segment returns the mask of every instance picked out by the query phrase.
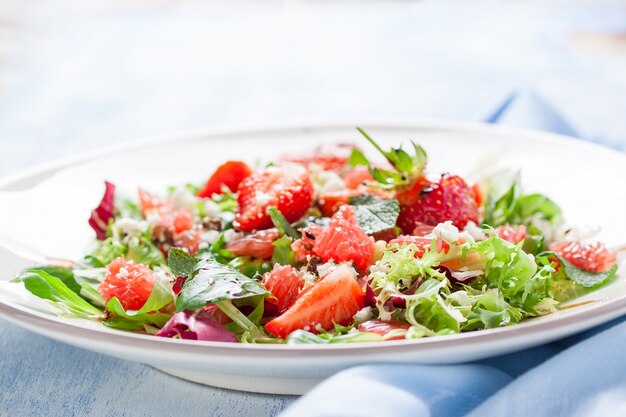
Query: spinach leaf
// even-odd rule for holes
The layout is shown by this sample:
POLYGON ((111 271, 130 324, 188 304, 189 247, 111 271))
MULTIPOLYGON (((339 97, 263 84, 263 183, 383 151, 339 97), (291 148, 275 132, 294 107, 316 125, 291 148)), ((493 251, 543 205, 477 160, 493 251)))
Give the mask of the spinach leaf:
POLYGON ((79 317, 88 318, 92 318, 99 317, 103 312, 90 304, 73 291, 60 279, 51 275, 44 270, 30 269, 21 273, 17 280, 23 282, 26 289, 37 297, 51 301, 60 304, 73 314, 79 317))
POLYGON ((171 248, 168 253, 168 265, 172 272, 173 276, 178 277, 183 276, 187 276, 187 277, 191 275, 197 262, 194 256, 191 255, 187 252, 179 248, 171 248))
POLYGON ((367 234, 371 234, 385 230, 391 229, 395 226, 399 213, 399 202, 395 199, 385 199, 369 194, 362 194, 349 199, 349 204, 354 205, 357 223, 367 234))
POLYGON ((226 265, 220 263, 213 259, 208 259, 200 262, 196 267, 193 273, 185 283, 176 300, 176 311, 191 310, 195 310, 208 304, 217 303, 221 301, 240 299, 250 297, 257 295, 271 295, 259 282, 246 276, 240 272, 226 265))

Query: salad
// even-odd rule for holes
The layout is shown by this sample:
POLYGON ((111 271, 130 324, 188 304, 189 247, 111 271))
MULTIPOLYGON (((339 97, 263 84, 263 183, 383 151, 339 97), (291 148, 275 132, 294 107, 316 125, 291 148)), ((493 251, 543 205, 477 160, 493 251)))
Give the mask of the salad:
POLYGON ((413 141, 408 148, 384 149, 362 129, 358 130, 380 158, 371 160, 356 144, 323 145, 300 155, 284 155, 272 163, 255 167, 244 161, 230 160, 217 167, 205 183, 174 186, 161 194, 139 188, 136 198, 119 197, 114 184, 106 181, 104 195, 88 221, 96 236, 87 254, 70 268, 53 265, 24 270, 14 281, 36 296, 49 301, 55 314, 96 320, 109 327, 161 337, 224 342, 308 344, 370 342, 439 336, 512 325, 526 319, 555 313, 560 304, 605 285, 617 275, 616 253, 595 242, 580 239, 563 221, 561 210, 548 196, 523 191, 519 175, 496 174, 472 180, 450 173, 438 174, 427 171, 427 152, 413 141))

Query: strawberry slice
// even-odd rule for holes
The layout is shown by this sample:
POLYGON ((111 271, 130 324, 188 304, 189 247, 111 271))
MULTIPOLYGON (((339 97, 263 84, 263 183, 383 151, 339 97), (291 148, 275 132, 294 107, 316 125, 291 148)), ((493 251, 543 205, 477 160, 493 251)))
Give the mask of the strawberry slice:
POLYGON ((216 194, 221 194, 224 186, 233 192, 236 192, 242 180, 250 175, 252 171, 248 165, 244 162, 234 160, 236 161, 229 161, 219 166, 207 181, 203 189, 198 192, 198 197, 209 198, 216 194))
POLYGON ((280 316, 267 323, 265 327, 268 332, 283 339, 298 328, 314 332, 320 328, 327 330, 333 329, 335 323, 343 325, 347 325, 351 323, 355 314, 364 306, 364 294, 356 279, 354 274, 349 267, 342 265, 337 268, 303 292, 296 300, 293 305, 280 316))
MULTIPOLYGON (((410 327, 410 325, 404 322, 396 320, 387 321, 379 320, 372 320, 365 322, 358 325, 358 331, 365 332, 374 333, 382 336, 386 335, 392 331, 400 329, 403 330, 408 330, 410 327)), ((400 333, 400 335, 392 337, 386 340, 400 340, 405 339, 404 335, 400 333)))
POLYGON ((274 305, 278 313, 282 313, 286 310, 293 304, 304 284, 304 280, 291 265, 282 266, 276 263, 272 270, 266 273, 263 277, 262 282, 266 289, 271 292, 275 299, 267 299, 267 302, 274 305))
POLYGON ((290 223, 301 218, 308 210, 312 204, 314 191, 310 176, 306 169, 298 165, 289 165, 287 166, 272 166, 255 172, 243 180, 239 185, 238 208, 235 216, 234 227, 242 231, 247 231, 267 229, 273 226, 272 220, 266 210, 271 207, 276 207, 290 223))
POLYGON ((577 241, 562 241, 553 243, 549 246, 549 250, 554 252, 560 255, 567 261, 579 268, 592 272, 607 272, 615 262, 618 254, 614 251, 610 251, 604 247, 601 243, 596 242, 587 244, 577 241))
POLYGON ((369 266, 373 263, 375 251, 375 243, 373 238, 369 236, 357 225, 355 212, 353 207, 348 205, 344 205, 339 210, 331 219, 326 230, 316 238, 312 253, 321 258, 324 263, 332 260, 338 263, 345 262, 353 262, 357 269, 362 272, 366 271, 369 266))
POLYGON ((407 190, 399 192, 396 197, 400 203, 400 212, 397 224, 407 234, 412 232, 419 223, 434 225, 450 220, 458 229, 463 229, 470 220, 478 224, 478 205, 473 191, 461 177, 444 173, 437 182, 426 183, 423 178, 417 181, 407 190))

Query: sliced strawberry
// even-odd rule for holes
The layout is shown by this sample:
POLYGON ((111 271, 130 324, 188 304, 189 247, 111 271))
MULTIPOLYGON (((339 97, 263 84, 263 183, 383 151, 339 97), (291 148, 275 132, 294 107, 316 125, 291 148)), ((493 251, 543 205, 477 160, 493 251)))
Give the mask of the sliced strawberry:
POLYGON ((259 259, 269 259, 273 256, 274 247, 273 243, 280 237, 280 232, 275 228, 262 230, 240 238, 231 242, 226 245, 226 249, 234 253, 239 256, 250 256, 259 259))
POLYGON ((463 229, 469 221, 478 222, 478 208, 475 195, 471 188, 467 185, 463 179, 455 175, 444 174, 438 181, 425 184, 423 180, 419 180, 410 188, 397 194, 400 205, 400 213, 397 224, 406 233, 411 233, 418 223, 434 225, 450 220, 458 229, 463 229))
POLYGON ((238 207, 235 217, 234 225, 237 230, 247 231, 267 229, 273 226, 272 220, 267 212, 268 207, 276 207, 290 223, 301 218, 309 209, 313 200, 313 186, 309 174, 303 167, 295 165, 278 167, 272 166, 255 172, 243 180, 239 186, 238 207))
POLYGON ((497 236, 504 240, 508 241, 515 244, 519 243, 527 237, 526 227, 525 225, 521 225, 514 228, 508 224, 497 227, 495 231, 497 236))
POLYGON ((567 261, 579 268, 592 272, 603 272, 608 271, 615 262, 617 256, 617 252, 611 251, 605 248, 602 244, 598 242, 587 244, 577 241, 562 241, 553 243, 549 246, 549 250, 555 252, 561 256, 567 261))
POLYGON ((343 262, 353 262, 356 267, 359 271, 364 272, 373 263, 375 251, 375 243, 373 238, 369 236, 357 225, 355 212, 353 207, 347 205, 341 207, 337 213, 332 217, 326 230, 316 238, 312 253, 318 256, 325 262, 332 260, 338 263, 343 262))
POLYGON ((342 265, 311 286, 299 296, 291 307, 280 316, 268 322, 265 326, 268 332, 281 338, 285 338, 292 332, 298 329, 304 329, 314 332, 319 328, 329 330, 333 328, 335 323, 343 325, 347 325, 351 323, 355 314, 364 306, 364 296, 363 292, 350 268, 342 265))
MULTIPOLYGON (((372 320, 365 322, 358 325, 358 330, 362 332, 366 332, 373 333, 383 336, 385 336, 392 331, 397 330, 408 330, 410 327, 410 325, 404 322, 395 320, 388 321, 378 320, 372 320)), ((404 335, 400 333, 400 335, 392 337, 386 340, 398 340, 405 339, 404 335)))
POLYGON ((266 273, 263 277, 262 282, 266 289, 271 292, 275 299, 267 299, 267 302, 275 306, 278 313, 282 313, 286 310, 293 304, 304 284, 304 280, 291 265, 283 265, 275 264, 272 270, 266 273))
POLYGON ((221 194, 224 186, 233 192, 236 192, 241 181, 252 173, 252 171, 246 163, 241 161, 228 161, 217 168, 207 181, 203 189, 197 193, 199 197, 208 198, 216 194, 221 194))
POLYGON ((126 261, 120 257, 112 261, 106 268, 106 272, 104 280, 99 285, 98 291, 104 298, 107 303, 111 298, 116 297, 125 310, 138 310, 145 304, 151 293, 155 282, 155 278, 148 266, 130 261, 126 261))
POLYGON ((314 164, 325 170, 339 171, 345 167, 352 152, 357 147, 353 144, 322 144, 312 151, 305 154, 297 154, 285 155, 281 157, 282 161, 297 163, 308 167, 309 165, 314 164))

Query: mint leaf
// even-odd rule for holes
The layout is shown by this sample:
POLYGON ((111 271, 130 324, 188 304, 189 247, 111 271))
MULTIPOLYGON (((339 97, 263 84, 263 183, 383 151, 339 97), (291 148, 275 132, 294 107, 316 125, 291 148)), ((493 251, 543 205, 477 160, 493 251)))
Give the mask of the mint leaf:
POLYGON ((144 329, 153 326, 160 328, 172 317, 172 314, 159 311, 174 301, 172 293, 160 282, 156 281, 150 296, 142 308, 136 311, 126 311, 120 303, 118 299, 114 297, 107 302, 106 307, 110 317, 103 323, 109 327, 126 330, 135 330, 144 329))
POLYGON ((90 304, 69 288, 62 280, 51 275, 44 270, 30 269, 21 273, 17 280, 23 282, 26 289, 37 297, 61 304, 76 316, 86 318, 92 318, 100 316, 103 312, 90 304))
POLYGON ((279 231, 281 235, 286 235, 290 237, 295 240, 300 238, 300 234, 296 231, 286 219, 280 211, 275 207, 268 207, 267 212, 270 216, 271 220, 279 231))
POLYGON ((172 272, 173 276, 178 277, 183 276, 187 276, 187 277, 191 275, 197 262, 194 256, 191 255, 187 252, 179 248, 171 248, 168 253, 168 265, 172 272))
POLYGON ((385 199, 369 194, 363 194, 349 199, 349 204, 354 205, 357 223, 367 234, 371 234, 393 228, 396 224, 399 213, 399 204, 397 200, 393 199, 385 199))
POLYGON ((257 295, 271 295, 259 282, 246 276, 240 272, 226 265, 221 264, 213 259, 208 259, 200 262, 196 267, 193 273, 185 283, 176 300, 176 311, 191 310, 195 310, 204 306, 222 301, 240 299, 250 297, 257 295))

